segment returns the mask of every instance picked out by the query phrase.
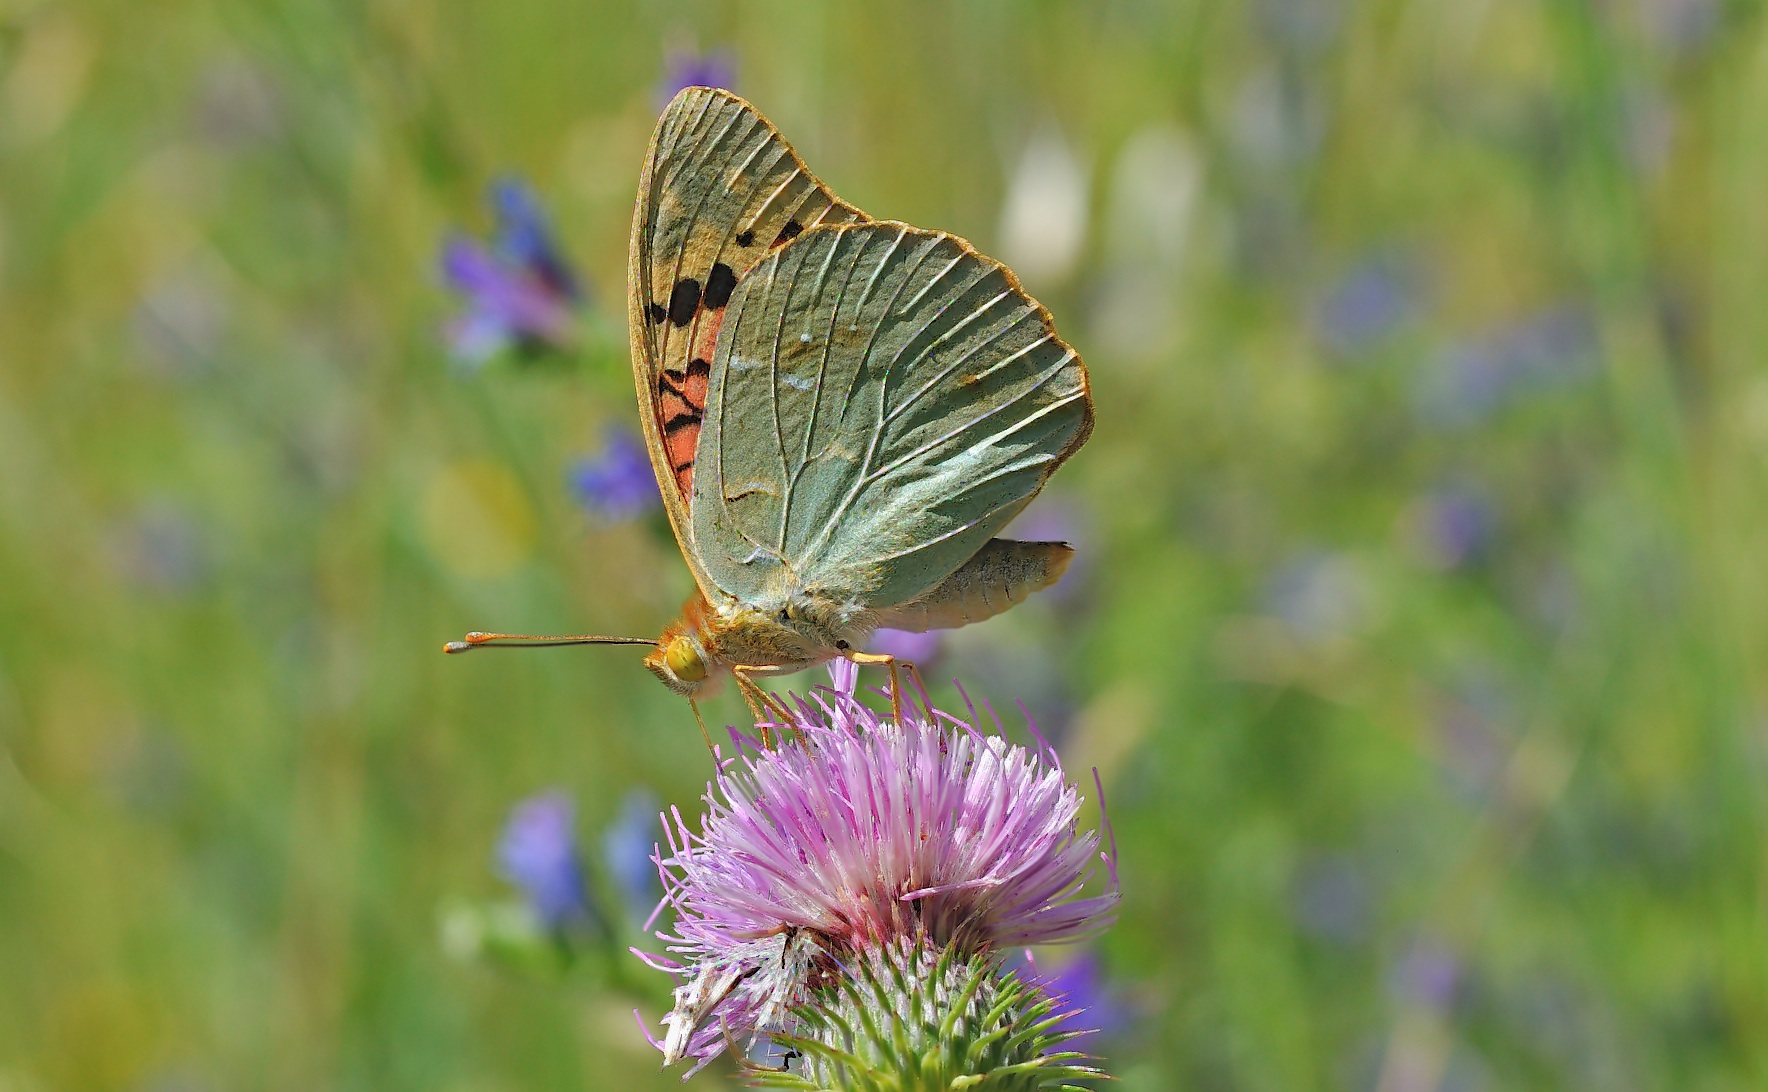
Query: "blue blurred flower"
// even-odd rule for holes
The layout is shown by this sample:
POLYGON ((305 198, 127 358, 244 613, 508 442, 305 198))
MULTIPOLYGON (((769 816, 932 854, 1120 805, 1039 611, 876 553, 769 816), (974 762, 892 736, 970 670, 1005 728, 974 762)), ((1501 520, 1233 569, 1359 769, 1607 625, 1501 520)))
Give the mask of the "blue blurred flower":
POLYGON ((1351 634, 1362 628, 1369 614, 1371 594, 1367 579, 1360 565, 1348 555, 1310 546, 1290 558, 1267 575, 1263 591, 1264 613, 1281 620, 1296 637, 1307 643, 1326 643, 1351 634))
POLYGON ((600 454, 577 461, 568 473, 570 486, 578 501, 595 516, 611 522, 623 522, 640 516, 662 503, 657 481, 646 450, 637 437, 624 429, 609 433, 600 454))
POLYGON ((1057 1033, 1077 1033, 1062 1048, 1086 1050, 1085 1041, 1096 1036, 1113 1038, 1127 1031, 1131 1020, 1130 1012, 1106 981, 1102 962, 1095 951, 1089 950, 1070 960, 1052 974, 1040 976, 1029 952, 1025 954, 1024 963, 1045 993, 1059 999, 1058 1011, 1066 1014, 1053 1030, 1057 1033))
POLYGON ((183 505, 165 498, 144 501, 135 511, 115 522, 108 537, 111 557, 118 573, 136 589, 167 596, 184 596, 200 589, 215 570, 214 548, 199 521, 183 505))
POLYGON ((629 916, 636 924, 646 921, 660 901, 663 893, 657 866, 653 859, 661 807, 656 795, 646 788, 635 788, 627 793, 618 818, 604 831, 602 846, 603 856, 608 872, 624 901, 629 916))
POLYGON ((521 890, 538 919, 549 929, 560 930, 576 924, 594 924, 598 919, 589 897, 575 833, 575 808, 569 796, 561 791, 551 791, 520 801, 512 810, 495 853, 499 874, 521 890))
POLYGON ((1408 275, 1391 260, 1372 259, 1359 263, 1329 288, 1315 309, 1314 326, 1320 339, 1334 356, 1348 356, 1373 345, 1389 335, 1409 316, 1414 303, 1408 275))
POLYGON ((666 59, 664 76, 659 85, 659 101, 665 105, 685 88, 699 86, 729 89, 734 86, 736 79, 734 58, 728 50, 714 49, 704 52, 689 50, 671 50, 666 59))
POLYGON ((569 345, 583 291, 559 250, 532 192, 520 181, 505 178, 492 186, 489 197, 498 225, 489 247, 457 232, 444 243, 440 263, 443 279, 465 299, 466 310, 449 324, 446 332, 453 354, 464 363, 477 364, 510 347, 532 351, 569 345))
POLYGON ((1296 868, 1293 880, 1292 910, 1298 927, 1303 933, 1340 944, 1353 944, 1367 937, 1372 927, 1372 896, 1368 877, 1355 859, 1343 853, 1323 852, 1304 859, 1296 868))
POLYGON ((1342 4, 1335 0, 1265 0, 1256 5, 1257 25, 1264 39, 1281 50, 1312 56, 1321 52, 1331 45, 1343 20, 1342 4))
POLYGON ((1465 428, 1478 423, 1512 400, 1544 390, 1564 387, 1593 375, 1598 351, 1597 333, 1589 314, 1579 306, 1563 305, 1542 312, 1525 321, 1453 347, 1439 356, 1434 368, 1420 376, 1415 397, 1420 416, 1433 425, 1465 428))

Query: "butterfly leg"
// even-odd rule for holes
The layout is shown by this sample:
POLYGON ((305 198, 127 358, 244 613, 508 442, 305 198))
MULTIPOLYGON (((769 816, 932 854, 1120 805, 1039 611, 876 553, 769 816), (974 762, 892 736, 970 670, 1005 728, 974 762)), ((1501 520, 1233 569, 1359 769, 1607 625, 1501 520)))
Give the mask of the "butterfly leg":
POLYGON ((697 703, 694 699, 689 698, 689 705, 697 725, 709 752, 713 756, 716 768, 718 760, 717 750, 711 738, 697 703))
POLYGON ((888 667, 891 681, 890 693, 893 719, 900 725, 903 719, 902 688, 899 669, 906 669, 917 686, 920 687, 920 677, 914 664, 888 654, 858 652, 849 650, 845 656, 856 665, 884 665, 888 667))
POLYGON ((763 746, 770 749, 774 746, 772 732, 764 722, 772 720, 782 724, 790 723, 791 713, 777 698, 762 690, 753 677, 782 674, 778 668, 770 666, 733 665, 732 673, 746 701, 755 717, 763 746))

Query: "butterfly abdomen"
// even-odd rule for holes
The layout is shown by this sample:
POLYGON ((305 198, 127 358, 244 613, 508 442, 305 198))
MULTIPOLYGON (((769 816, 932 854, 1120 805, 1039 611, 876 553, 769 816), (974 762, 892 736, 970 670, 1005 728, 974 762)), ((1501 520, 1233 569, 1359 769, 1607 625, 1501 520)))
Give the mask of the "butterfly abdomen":
POLYGON ((993 617, 1027 598, 1032 593, 1055 584, 1069 565, 1074 552, 1066 543, 1022 541, 991 538, 975 556, 928 592, 909 604, 879 612, 881 626, 915 631, 954 628, 993 617))

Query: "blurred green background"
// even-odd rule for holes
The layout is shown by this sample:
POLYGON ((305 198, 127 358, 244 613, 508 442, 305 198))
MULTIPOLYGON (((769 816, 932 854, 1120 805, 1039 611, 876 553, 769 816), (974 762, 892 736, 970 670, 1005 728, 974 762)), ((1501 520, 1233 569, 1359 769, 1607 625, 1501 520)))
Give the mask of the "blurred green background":
MULTIPOLYGON (((566 789, 610 920, 601 838, 634 785, 688 806, 710 768, 688 713, 621 649, 443 658, 438 645, 472 627, 655 634, 690 586, 659 516, 619 523, 585 511, 566 484, 572 465, 635 417, 622 337, 625 248, 636 175, 673 64, 712 53, 840 194, 872 213, 955 231, 1015 265, 1092 367, 1099 428, 1032 514, 1078 541, 1083 561, 1061 589, 947 642, 936 669, 1005 709, 1022 699, 1078 774, 1100 767, 1121 851, 1125 912, 1097 949, 1118 1010, 1098 1049, 1125 1089, 1730 1089, 1768 1086, 1768 462, 1768 23, 1743 0, 1346 0, 645 4, 615 9, 565 1, 3 2, 0 24, 0 1090, 672 1088, 629 1015, 663 1011, 664 977, 590 954, 566 968, 477 955, 447 926, 512 895, 491 860, 511 805, 546 788, 566 789), (530 183, 588 291, 587 334, 570 353, 452 361, 443 326, 459 310, 436 266, 448 230, 489 231, 485 186, 511 171, 530 183)), ((729 694, 708 707, 716 723, 742 715, 729 694)))

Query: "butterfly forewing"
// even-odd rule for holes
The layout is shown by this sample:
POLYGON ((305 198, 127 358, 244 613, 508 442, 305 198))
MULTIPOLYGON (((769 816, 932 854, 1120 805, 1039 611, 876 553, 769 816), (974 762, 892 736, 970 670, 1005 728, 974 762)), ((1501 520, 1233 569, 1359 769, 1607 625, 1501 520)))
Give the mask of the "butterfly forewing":
POLYGON ((1057 466, 1084 441, 1093 421, 1084 368, 1076 354, 1057 337, 1047 312, 1024 292, 1008 270, 953 236, 892 223, 868 223, 811 230, 754 266, 732 294, 712 362, 691 516, 700 561, 714 584, 740 598, 763 594, 784 579, 882 608, 908 602, 957 569, 1034 496, 1057 466))
POLYGON ((635 372, 647 442, 671 519, 692 565, 686 504, 694 484, 696 452, 714 348, 725 309, 739 281, 756 262, 812 226, 865 219, 862 213, 840 201, 811 173, 773 126, 741 98, 712 88, 688 88, 673 100, 660 120, 641 180, 630 251, 629 308, 635 372))

